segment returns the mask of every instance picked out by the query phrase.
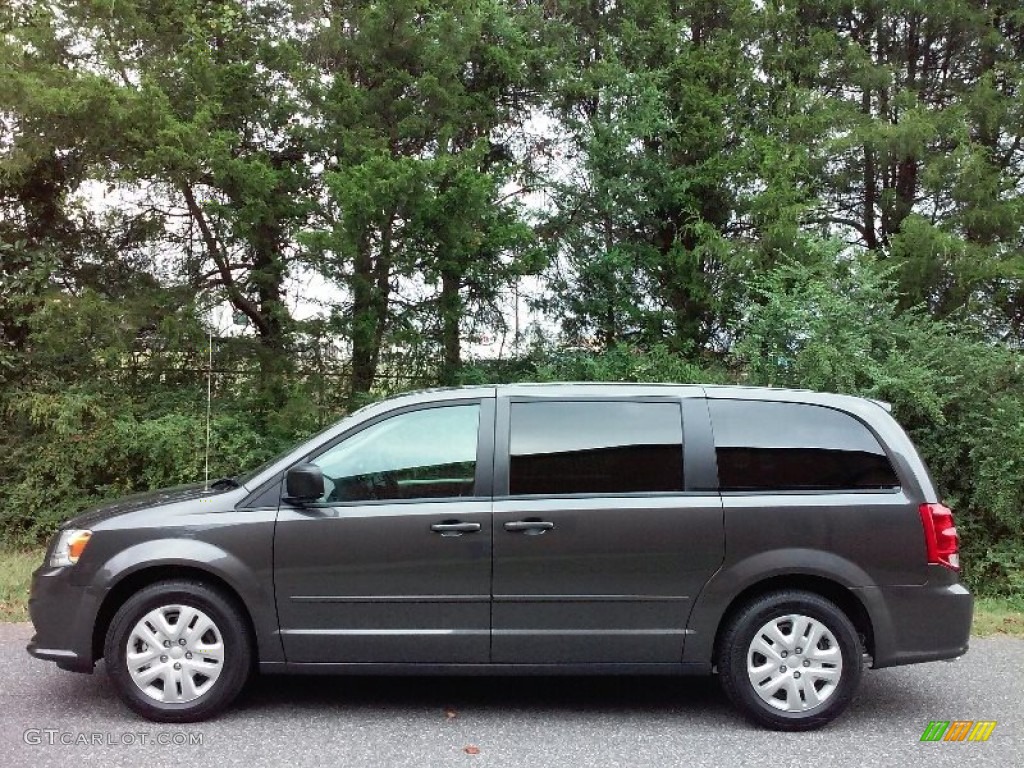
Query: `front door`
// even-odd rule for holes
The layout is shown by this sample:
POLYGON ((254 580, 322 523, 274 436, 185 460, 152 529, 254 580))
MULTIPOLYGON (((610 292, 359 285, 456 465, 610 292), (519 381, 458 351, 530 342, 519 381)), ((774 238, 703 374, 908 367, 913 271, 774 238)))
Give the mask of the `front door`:
POLYGON ((310 458, 325 474, 325 495, 319 502, 298 507, 282 502, 275 535, 275 590, 284 649, 289 662, 391 662, 475 663, 489 661, 491 537, 490 477, 493 436, 493 399, 473 399, 431 404, 381 416, 310 458))
POLYGON ((701 444, 693 456, 708 456, 711 436, 704 399, 655 398, 556 400, 524 397, 500 400, 495 488, 492 662, 501 663, 680 663, 689 610, 698 592, 724 559, 723 508, 707 469, 688 459, 701 478, 684 478, 683 411, 694 424, 692 433, 701 444))

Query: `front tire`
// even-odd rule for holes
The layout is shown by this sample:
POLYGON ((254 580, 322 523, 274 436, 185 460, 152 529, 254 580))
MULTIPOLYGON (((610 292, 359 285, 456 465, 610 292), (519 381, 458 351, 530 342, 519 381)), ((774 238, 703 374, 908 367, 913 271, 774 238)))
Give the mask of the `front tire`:
POLYGON ((766 594, 745 605, 729 621, 717 647, 718 670, 725 693, 747 718, 756 723, 776 730, 797 731, 818 728, 835 719, 849 704, 859 684, 862 671, 862 648, 857 632, 851 621, 834 603, 814 593, 788 590, 766 594))
POLYGON ((155 583, 142 589, 127 600, 113 617, 106 636, 104 652, 108 673, 119 696, 129 708, 146 718, 158 722, 181 723, 202 720, 215 715, 227 707, 244 687, 252 666, 251 639, 247 623, 235 601, 207 584, 189 580, 175 580, 155 583))

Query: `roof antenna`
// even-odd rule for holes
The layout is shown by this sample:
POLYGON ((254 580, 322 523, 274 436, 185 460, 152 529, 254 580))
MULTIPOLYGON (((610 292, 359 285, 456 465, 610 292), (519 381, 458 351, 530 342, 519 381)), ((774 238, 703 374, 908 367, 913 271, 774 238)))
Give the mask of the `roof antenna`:
POLYGON ((209 491, 209 466, 211 435, 211 413, 212 391, 213 336, 211 326, 209 333, 207 384, 206 423, 205 466, 204 491, 209 491))

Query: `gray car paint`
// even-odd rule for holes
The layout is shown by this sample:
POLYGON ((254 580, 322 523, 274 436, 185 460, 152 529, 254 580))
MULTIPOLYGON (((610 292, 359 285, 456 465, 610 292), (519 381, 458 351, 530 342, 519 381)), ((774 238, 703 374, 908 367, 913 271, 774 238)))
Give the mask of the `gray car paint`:
POLYGON ((955 572, 926 564, 917 504, 938 499, 932 480, 905 433, 878 403, 857 398, 790 390, 662 385, 556 384, 429 390, 378 403, 349 416, 248 477, 241 488, 214 492, 193 486, 123 499, 72 520, 65 527, 89 527, 95 532, 80 563, 69 568, 40 567, 34 575, 30 610, 37 632, 28 650, 72 670, 90 671, 96 659, 96 624, 132 582, 174 567, 215 578, 235 592, 251 618, 264 671, 487 672, 707 672, 712 666, 715 633, 734 599, 769 577, 817 576, 848 589, 870 615, 875 643, 875 666, 954 657, 966 651, 973 603, 955 572), (687 491, 679 494, 611 497, 518 499, 507 496, 507 427, 501 405, 514 398, 593 399, 680 399, 684 409, 687 491), (306 510, 280 502, 283 472, 367 423, 402 409, 467 399, 498 403, 494 432, 481 431, 481 445, 497 435, 493 478, 484 465, 487 497, 468 501, 368 504, 342 510, 306 510), (717 494, 705 398, 772 400, 832 407, 861 419, 880 439, 902 480, 900 491, 841 494, 717 494), (428 532, 431 521, 454 519, 480 521, 481 533, 447 540, 428 532), (528 537, 504 531, 502 523, 527 516, 550 519, 556 526, 545 535, 528 537), (275 524, 278 594, 274 594, 275 524))
POLYGON ((50 658, 78 671, 90 671, 97 655, 93 630, 102 608, 122 582, 147 569, 190 568, 224 582, 237 594, 251 616, 261 658, 273 661, 282 660, 272 588, 272 547, 276 510, 235 508, 249 494, 245 488, 205 492, 201 486, 187 486, 133 497, 92 510, 69 521, 64 528, 90 528, 93 532, 86 554, 74 567, 52 568, 48 563, 52 541, 43 564, 34 574, 28 610, 38 633, 29 648, 37 657, 50 658))
MULTIPOLYGON (((601 402, 621 398, 621 394, 604 387, 549 388, 509 387, 499 397, 496 426, 493 587, 491 657, 495 664, 677 663, 681 660, 691 603, 710 576, 721 566, 724 550, 722 501, 716 492, 692 490, 692 482, 701 475, 692 465, 695 453, 683 452, 687 492, 666 494, 589 495, 565 497, 515 497, 507 495, 510 404, 549 401, 601 402), (505 531, 505 523, 539 519, 555 526, 541 535, 505 531)), ((632 401, 659 403, 704 399, 701 387, 677 387, 669 392, 659 387, 638 387, 627 390, 632 401)), ((710 435, 705 428, 707 409, 679 409, 686 435, 710 435)))

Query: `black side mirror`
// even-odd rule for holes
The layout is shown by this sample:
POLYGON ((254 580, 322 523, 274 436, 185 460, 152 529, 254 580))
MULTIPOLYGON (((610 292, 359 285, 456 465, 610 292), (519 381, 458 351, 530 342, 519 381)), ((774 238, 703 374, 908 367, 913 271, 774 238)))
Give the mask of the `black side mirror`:
POLYGON ((311 502, 320 499, 324 494, 324 481, 322 470, 314 464, 300 464, 291 468, 286 475, 286 489, 285 496, 287 500, 294 502, 311 502))

